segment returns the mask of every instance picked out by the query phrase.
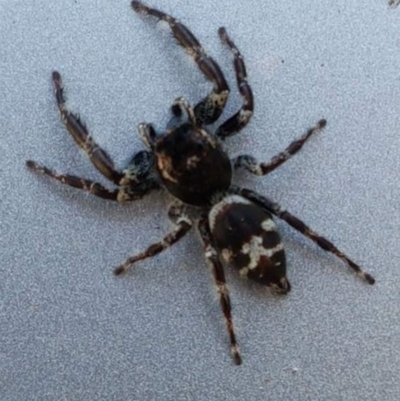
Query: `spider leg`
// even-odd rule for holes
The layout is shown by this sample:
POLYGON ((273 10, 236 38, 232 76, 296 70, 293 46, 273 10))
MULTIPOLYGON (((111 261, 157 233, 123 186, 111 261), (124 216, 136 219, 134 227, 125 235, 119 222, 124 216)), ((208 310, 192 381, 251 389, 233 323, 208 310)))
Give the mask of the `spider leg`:
POLYGON ((63 85, 60 73, 57 71, 52 72, 52 78, 54 86, 57 103, 61 119, 65 126, 76 142, 87 154, 94 166, 107 178, 118 185, 119 181, 122 177, 121 173, 116 170, 114 166, 114 163, 108 154, 96 143, 79 117, 69 111, 66 106, 66 101, 63 92, 63 85))
POLYGON ((37 172, 51 177, 66 185, 81 189, 103 198, 122 202, 140 199, 152 189, 160 188, 157 180, 150 175, 153 170, 153 158, 151 153, 147 151, 141 151, 135 154, 128 165, 123 172, 117 171, 112 160, 106 152, 98 146, 89 134, 87 129, 77 116, 72 113, 66 108, 62 80, 59 72, 54 71, 52 77, 55 90, 55 94, 61 118, 67 129, 81 148, 85 150, 94 166, 107 178, 121 188, 114 190, 109 190, 102 185, 93 181, 70 175, 64 175, 56 172, 31 160, 26 161, 26 165, 37 172))
POLYGON ((147 194, 150 190, 159 188, 158 182, 151 179, 146 179, 134 185, 129 181, 129 177, 124 178, 129 182, 129 185, 122 186, 115 190, 111 190, 96 182, 72 175, 62 174, 56 172, 29 159, 26 163, 27 167, 35 171, 40 174, 46 175, 66 185, 83 190, 101 198, 121 202, 131 201, 140 199, 147 194))
POLYGON ((207 55, 200 43, 188 28, 173 17, 158 10, 149 7, 138 1, 132 1, 131 3, 133 10, 141 14, 153 16, 168 23, 174 36, 178 42, 194 60, 203 74, 213 83, 214 87, 212 92, 195 106, 194 111, 196 118, 198 124, 211 124, 217 120, 221 114, 226 103, 229 92, 229 87, 223 74, 219 66, 211 57, 207 55))
POLYGON ((216 136, 224 139, 237 133, 247 125, 253 113, 254 107, 253 94, 250 86, 247 82, 247 73, 243 57, 238 49, 228 35, 225 28, 221 27, 218 32, 222 41, 227 44, 234 56, 234 65, 237 83, 241 95, 243 100, 243 104, 239 111, 220 125, 216 132, 216 136))
POLYGON ((271 172, 289 159, 297 153, 311 136, 322 129, 326 126, 326 120, 322 119, 315 126, 311 128, 301 137, 290 144, 284 151, 279 153, 272 158, 270 162, 264 163, 260 163, 252 155, 242 155, 238 156, 232 160, 235 169, 243 168, 256 175, 265 175, 271 172))
POLYGON ((228 332, 229 333, 230 341, 231 351, 235 364, 240 365, 242 361, 239 348, 236 339, 233 323, 231 312, 231 303, 228 289, 226 285, 226 281, 223 266, 219 258, 216 250, 212 242, 212 235, 209 227, 207 214, 199 220, 198 227, 204 246, 205 252, 205 256, 211 267, 213 275, 217 288, 217 292, 219 297, 220 305, 224 315, 228 332))
POLYGON ((119 266, 115 268, 114 273, 116 275, 120 275, 126 272, 132 264, 144 259, 154 256, 168 248, 180 240, 192 227, 192 223, 188 217, 184 213, 183 205, 172 205, 169 209, 168 214, 171 220, 175 222, 175 227, 160 241, 151 245, 144 251, 134 256, 132 256, 127 259, 119 266))
POLYGON ((352 269, 353 269, 358 276, 367 281, 371 285, 375 283, 375 279, 368 273, 364 271, 346 255, 341 251, 332 243, 328 240, 315 232, 303 222, 286 210, 282 209, 280 205, 263 196, 262 196, 251 190, 242 188, 233 187, 233 192, 239 194, 244 197, 283 220, 295 229, 317 244, 318 246, 326 251, 331 253, 338 257, 352 269))
POLYGON ((34 161, 28 160, 26 163, 27 167, 41 174, 49 176, 62 183, 88 192, 94 195, 102 198, 116 201, 118 197, 118 190, 111 191, 99 183, 71 175, 66 175, 60 174, 44 166, 40 165, 34 161))

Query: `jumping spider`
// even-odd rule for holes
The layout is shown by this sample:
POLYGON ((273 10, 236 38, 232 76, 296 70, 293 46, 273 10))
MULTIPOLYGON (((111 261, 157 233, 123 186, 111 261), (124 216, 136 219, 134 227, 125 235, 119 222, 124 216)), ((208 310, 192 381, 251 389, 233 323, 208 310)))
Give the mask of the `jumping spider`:
POLYGON ((256 175, 266 175, 296 154, 313 134, 325 127, 326 121, 322 120, 268 162, 260 163, 251 155, 240 155, 231 160, 222 145, 223 140, 236 134, 246 126, 252 116, 254 107, 252 91, 248 82, 243 57, 223 27, 218 32, 221 39, 232 52, 237 83, 243 102, 238 112, 221 124, 214 134, 203 127, 215 122, 221 115, 229 95, 229 87, 219 66, 205 51, 197 39, 186 27, 173 17, 136 1, 131 2, 134 12, 152 16, 167 23, 178 42, 194 60, 205 77, 213 83, 213 90, 193 108, 182 98, 175 99, 171 109, 172 116, 164 132, 157 134, 151 125, 143 123, 138 126, 140 137, 148 149, 137 152, 123 171, 117 170, 110 156, 98 146, 78 117, 66 108, 61 77, 55 70, 52 75, 56 99, 62 121, 79 146, 85 151, 96 168, 119 188, 111 191, 99 183, 69 175, 62 175, 32 161, 27 161, 28 167, 68 185, 84 190, 99 197, 119 202, 125 202, 140 199, 152 190, 161 188, 165 189, 175 198, 175 202, 169 207, 168 214, 175 226, 162 240, 150 246, 143 252, 129 258, 114 271, 116 275, 124 274, 133 263, 158 254, 182 238, 195 224, 187 215, 187 208, 194 207, 201 215, 195 222, 203 242, 205 257, 211 267, 230 338, 230 344, 234 362, 239 365, 241 358, 235 336, 231 313, 230 300, 223 268, 223 262, 237 268, 240 274, 269 287, 276 293, 285 294, 291 289, 286 274, 286 265, 284 249, 272 215, 276 216, 310 239, 323 249, 334 254, 370 284, 374 284, 374 278, 363 270, 330 242, 316 233, 300 220, 271 200, 249 189, 233 186, 232 179, 234 170, 245 169, 256 175))

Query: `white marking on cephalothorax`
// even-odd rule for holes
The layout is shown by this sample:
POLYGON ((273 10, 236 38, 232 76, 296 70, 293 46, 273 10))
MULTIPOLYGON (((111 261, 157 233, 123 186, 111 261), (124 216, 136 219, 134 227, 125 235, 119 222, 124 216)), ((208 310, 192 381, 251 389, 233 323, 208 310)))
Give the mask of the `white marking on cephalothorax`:
POLYGON ((240 276, 242 277, 246 277, 248 276, 249 268, 245 267, 239 270, 239 272, 240 276))
POLYGON ((233 204, 240 204, 251 205, 252 203, 244 198, 238 195, 229 195, 212 207, 209 214, 209 223, 212 231, 214 227, 219 213, 227 206, 233 204))
POLYGON ((276 225, 274 221, 270 218, 269 218, 265 220, 261 223, 261 228, 265 231, 267 232, 276 231, 276 225))
POLYGON ((248 243, 246 243, 242 246, 241 253, 248 254, 250 258, 250 262, 247 267, 251 270, 257 267, 261 257, 264 256, 270 258, 276 253, 284 249, 282 243, 277 244, 274 248, 270 248, 268 249, 263 246, 263 238, 259 236, 253 236, 248 243))
POLYGON ((193 155, 187 159, 187 168, 190 169, 195 168, 200 160, 201 160, 199 156, 195 155, 193 155))
POLYGON ((157 164, 163 178, 172 182, 177 183, 178 181, 176 178, 171 175, 169 171, 172 167, 170 158, 164 155, 157 157, 157 164))

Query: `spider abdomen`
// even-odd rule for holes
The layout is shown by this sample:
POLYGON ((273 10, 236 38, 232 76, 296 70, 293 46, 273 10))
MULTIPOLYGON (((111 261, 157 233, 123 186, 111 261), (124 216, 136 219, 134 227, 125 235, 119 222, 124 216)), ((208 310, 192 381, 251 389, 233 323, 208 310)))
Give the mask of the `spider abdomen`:
POLYGON ((230 195, 214 205, 209 214, 209 222, 215 245, 222 260, 238 269, 241 275, 276 289, 280 292, 287 292, 290 288, 286 276, 286 260, 282 242, 276 226, 270 214, 256 205, 238 195, 230 195))

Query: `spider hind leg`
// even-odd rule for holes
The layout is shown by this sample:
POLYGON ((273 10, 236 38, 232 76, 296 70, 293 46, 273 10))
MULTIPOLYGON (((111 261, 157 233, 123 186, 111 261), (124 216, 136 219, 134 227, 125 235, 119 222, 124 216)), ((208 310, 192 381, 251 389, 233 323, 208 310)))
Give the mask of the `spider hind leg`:
POLYGON ((311 240, 324 250, 331 253, 340 259, 361 278, 371 285, 375 284, 375 279, 368 273, 363 270, 345 254, 341 251, 331 242, 324 237, 318 234, 298 218, 286 210, 282 209, 280 205, 261 195, 252 190, 234 187, 233 191, 248 199, 286 222, 292 227, 311 240))
POLYGON ((218 256, 217 250, 213 244, 212 237, 208 221, 208 216, 203 216, 198 223, 198 229, 204 245, 204 251, 206 259, 211 268, 217 289, 221 308, 226 322, 226 326, 229 334, 231 351, 235 364, 240 366, 242 360, 236 338, 231 311, 231 303, 228 289, 226 285, 226 281, 223 266, 218 256))

